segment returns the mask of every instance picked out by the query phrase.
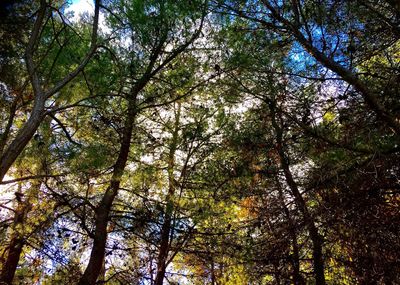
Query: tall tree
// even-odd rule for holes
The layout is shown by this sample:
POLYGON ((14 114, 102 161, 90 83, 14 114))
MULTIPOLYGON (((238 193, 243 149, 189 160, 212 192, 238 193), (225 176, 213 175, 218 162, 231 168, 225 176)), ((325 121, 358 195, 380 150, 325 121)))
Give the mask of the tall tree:
MULTIPOLYGON (((15 137, 8 143, 8 145, 1 154, 0 165, 0 181, 2 181, 7 172, 17 158, 31 139, 47 114, 46 103, 50 99, 67 84, 77 76, 85 67, 97 49, 97 42, 99 15, 100 1, 96 1, 93 22, 92 33, 90 43, 90 47, 87 53, 76 68, 69 70, 68 74, 52 86, 46 90, 46 86, 42 79, 42 75, 38 74, 40 60, 36 58, 35 53, 40 43, 40 38, 45 25, 53 14, 49 12, 49 7, 45 0, 42 0, 40 4, 30 35, 25 51, 24 57, 27 72, 33 92, 33 103, 32 110, 27 120, 19 130, 15 137)), ((7 141, 8 130, 2 136, 2 143, 5 145, 7 141)), ((9 121, 12 122, 14 111, 9 115, 9 121)), ((56 41, 58 34, 54 34, 56 41)))
MULTIPOLYGON (((134 41, 136 33, 141 36, 137 37, 142 41, 137 43, 133 42, 134 45, 139 44, 143 49, 150 48, 150 52, 145 55, 149 56, 139 64, 143 64, 142 68, 143 72, 133 83, 125 98, 127 102, 127 107, 120 147, 118 153, 118 157, 113 167, 111 181, 100 202, 95 209, 95 217, 93 239, 93 244, 89 261, 83 275, 78 284, 95 284, 101 270, 104 259, 107 236, 107 229, 109 217, 113 202, 118 193, 131 146, 131 140, 137 114, 139 107, 139 95, 150 81, 191 44, 199 35, 201 30, 204 17, 204 13, 199 14, 201 23, 191 35, 184 37, 183 41, 177 38, 180 34, 171 36, 171 31, 175 31, 179 22, 176 20, 187 18, 187 12, 174 1, 156 4, 151 2, 146 3, 138 1, 131 4, 132 9, 127 19, 130 30, 129 31, 134 41), (147 23, 147 27, 138 26, 138 21, 137 17, 143 20, 147 23), (165 53, 168 44, 172 45, 172 51, 165 53), (148 9, 155 10, 148 13, 148 9)), ((134 50, 133 51, 138 53, 139 57, 144 50, 134 50)), ((133 73, 129 75, 135 78, 137 74, 133 73)), ((131 62, 132 66, 136 62, 131 62)), ((126 7, 119 7, 123 9, 126 7)))

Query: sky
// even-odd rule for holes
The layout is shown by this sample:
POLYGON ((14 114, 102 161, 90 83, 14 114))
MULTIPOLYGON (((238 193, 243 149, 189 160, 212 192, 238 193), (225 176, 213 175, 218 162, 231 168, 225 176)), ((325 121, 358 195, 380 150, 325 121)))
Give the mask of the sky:
MULTIPOLYGON (((69 3, 71 3, 69 6, 65 11, 66 12, 74 12, 74 16, 68 20, 75 22, 79 20, 81 14, 88 12, 89 14, 93 14, 94 12, 94 1, 92 0, 70 0, 69 3)), ((100 30, 106 33, 110 33, 110 29, 106 26, 105 22, 105 18, 104 14, 100 11, 99 22, 99 26, 100 30)))
MULTIPOLYGON (((85 12, 93 13, 94 9, 94 4, 92 0, 70 0, 71 5, 66 9, 66 12, 73 11, 75 16, 70 21, 76 21, 79 19, 79 15, 85 12)), ((15 189, 15 184, 9 184, 1 185, 0 183, 0 203, 4 205, 8 202, 13 201, 15 189)), ((105 29, 104 22, 104 16, 100 16, 100 26, 103 30, 105 29)), ((7 175, 4 177, 4 181, 11 180, 14 178, 7 175)), ((8 216, 8 212, 0 208, 0 216, 6 213, 8 216)))
POLYGON ((79 17, 79 15, 85 12, 92 12, 93 14, 94 6, 93 1, 91 0, 73 0, 69 2, 72 3, 66 10, 66 12, 72 11, 74 12, 74 16, 72 20, 76 21, 79 17))

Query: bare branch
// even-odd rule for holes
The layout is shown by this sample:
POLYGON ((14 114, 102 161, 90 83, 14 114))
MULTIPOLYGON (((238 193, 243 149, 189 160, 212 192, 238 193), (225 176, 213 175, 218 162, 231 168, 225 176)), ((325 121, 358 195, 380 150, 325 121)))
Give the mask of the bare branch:
POLYGON ((0 184, 1 185, 7 184, 14 183, 22 181, 37 179, 48 178, 53 178, 67 175, 65 174, 57 174, 53 175, 34 175, 18 178, 10 180, 1 181, 0 184))

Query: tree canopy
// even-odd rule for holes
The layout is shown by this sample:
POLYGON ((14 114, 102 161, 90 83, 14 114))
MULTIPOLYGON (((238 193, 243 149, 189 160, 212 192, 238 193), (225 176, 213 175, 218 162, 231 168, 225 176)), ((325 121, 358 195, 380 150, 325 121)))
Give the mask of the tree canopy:
POLYGON ((0 284, 147 284, 151 285, 174 284, 260 284, 332 284, 400 284, 400 4, 393 0, 288 0, 280 1, 258 0, 235 1, 215 0, 87 0, 88 10, 81 14, 77 8, 85 1, 5 0, 0 5, 0 284))

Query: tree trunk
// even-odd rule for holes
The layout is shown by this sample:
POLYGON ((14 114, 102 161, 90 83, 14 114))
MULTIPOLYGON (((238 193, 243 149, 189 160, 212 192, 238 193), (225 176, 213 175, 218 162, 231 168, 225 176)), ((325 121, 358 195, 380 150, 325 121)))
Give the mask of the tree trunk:
POLYGON ((292 256, 291 261, 293 269, 293 271, 292 276, 293 274, 292 280, 294 285, 305 285, 304 280, 301 275, 300 272, 300 266, 299 249, 297 241, 297 235, 295 225, 291 216, 289 210, 286 205, 285 202, 281 186, 278 179, 277 178, 277 182, 279 194, 279 198, 281 202, 285 215, 288 221, 289 227, 289 234, 292 240, 293 253, 292 256))
POLYGON ((40 85, 40 80, 37 74, 33 58, 34 48, 40 36, 40 33, 45 16, 47 5, 45 0, 40 0, 40 6, 25 53, 25 60, 27 69, 33 89, 34 95, 35 96, 33 109, 29 118, 17 134, 16 137, 1 155, 0 164, 0 182, 2 181, 6 173, 33 136, 44 117, 45 99, 46 101, 45 95, 40 85))
POLYGON ((21 231, 24 227, 25 222, 27 218, 28 213, 31 211, 33 202, 32 201, 33 198, 37 198, 38 192, 40 188, 41 182, 33 184, 27 194, 26 200, 22 202, 20 194, 22 195, 21 190, 21 185, 19 185, 19 189, 16 195, 19 195, 15 198, 18 202, 15 213, 13 224, 13 232, 10 239, 10 243, 6 250, 6 258, 1 270, 0 277, 0 284, 4 283, 7 284, 12 284, 13 279, 18 265, 23 248, 25 244, 25 236, 21 231))
POLYGON ((164 218, 164 222, 162 226, 161 233, 161 237, 159 253, 157 261, 157 272, 155 280, 155 285, 162 285, 165 275, 167 265, 167 261, 169 250, 170 239, 172 219, 173 219, 174 203, 175 186, 174 177, 175 155, 176 150, 178 141, 178 135, 180 119, 181 105, 178 101, 178 108, 177 113, 175 117, 175 121, 173 134, 172 141, 168 158, 168 172, 169 186, 167 195, 166 200, 166 205, 164 218))
POLYGON ((212 255, 211 258, 211 285, 216 285, 216 281, 215 266, 214 259, 212 255))
MULTIPOLYGON (((45 0, 40 0, 40 6, 25 53, 25 60, 27 69, 35 98, 33 108, 29 118, 3 153, 1 153, 0 164, 0 182, 2 182, 4 177, 10 168, 29 142, 40 125, 40 124, 46 115, 45 105, 46 99, 57 92, 73 79, 81 72, 95 52, 97 36, 100 1, 101 0, 95 0, 95 9, 91 42, 90 50, 80 64, 74 71, 70 73, 60 81, 51 89, 47 91, 43 90, 40 80, 40 77, 37 72, 37 67, 34 61, 34 53, 35 47, 39 39, 46 13, 48 5, 45 0)), ((4 141, 1 141, 1 147, 4 147, 6 141, 6 136, 4 136, 4 141)))
POLYGON ((314 222, 314 220, 310 214, 308 210, 304 200, 300 192, 289 168, 289 164, 287 162, 287 158, 282 148, 278 146, 281 160, 281 165, 287 182, 295 199, 296 204, 302 214, 309 232, 310 238, 313 244, 313 252, 314 272, 317 285, 325 285, 324 266, 322 250, 322 241, 314 222))
MULTIPOLYGON (((3 151, 6 145, 9 134, 11 130, 12 124, 13 123, 17 108, 19 96, 13 101, 13 102, 9 110, 10 110, 9 113, 10 114, 8 118, 7 123, 2 134, 0 136, 0 157, 2 157, 3 151)), ((1 182, 1 178, 0 180, 1 182)))
POLYGON ((168 256, 169 250, 169 237, 171 229, 171 221, 172 221, 171 217, 168 217, 166 212, 165 220, 162 227, 161 234, 161 240, 159 252, 157 260, 157 271, 154 285, 162 285, 165 276, 166 268, 167 264, 166 264, 168 256))
POLYGON ((35 133, 38 128, 44 117, 44 100, 42 101, 39 97, 35 102, 35 104, 32 113, 28 120, 24 125, 10 145, 6 149, 3 154, 0 160, 0 182, 2 181, 5 175, 9 169, 29 142, 35 133))
POLYGON ((27 202, 23 202, 18 204, 14 219, 13 233, 11 237, 10 243, 6 250, 6 259, 2 267, 0 278, 0 284, 4 283, 7 284, 12 284, 13 279, 19 262, 23 247, 25 243, 24 237, 22 233, 20 232, 19 228, 23 228, 27 213, 31 210, 31 205, 28 200, 27 202))
POLYGON ((128 157, 130 147, 134 124, 136 108, 136 97, 139 89, 129 101, 128 109, 128 113, 126 117, 124 130, 118 158, 114 166, 111 182, 95 212, 95 231, 93 239, 93 244, 89 262, 81 278, 78 283, 80 285, 94 285, 101 271, 105 255, 105 251, 107 238, 107 229, 110 211, 114 200, 118 192, 120 185, 122 175, 125 168, 128 157))
POLYGON ((314 57, 319 63, 337 74, 346 82, 353 86, 363 97, 366 103, 375 114, 384 121, 398 134, 400 134, 400 122, 399 118, 389 113, 379 101, 379 95, 373 92, 369 86, 358 77, 355 73, 341 65, 331 58, 327 56, 316 47, 309 38, 308 40, 298 28, 299 23, 293 24, 283 16, 267 1, 262 1, 264 4, 271 12, 272 17, 281 22, 310 55, 314 57))
MULTIPOLYGON (((105 249, 107 237, 107 227, 109 216, 113 202, 119 190, 121 178, 125 168, 131 143, 131 137, 133 132, 134 122, 137 111, 137 95, 147 84, 152 77, 187 48, 198 36, 200 33, 203 22, 202 20, 200 29, 196 31, 190 40, 176 49, 160 64, 154 68, 159 56, 162 52, 166 38, 160 39, 159 43, 154 49, 148 65, 145 72, 133 88, 128 97, 128 113, 125 121, 125 125, 121 144, 118 157, 113 169, 113 174, 110 185, 107 189, 96 211, 94 240, 90 258, 83 275, 77 285, 94 285, 100 273, 105 254, 105 249)), ((101 0, 96 0, 97 5, 101 0)))
POLYGON ((309 212, 303 197, 302 196, 290 170, 289 164, 289 160, 284 150, 283 135, 282 127, 278 124, 276 116, 276 102, 271 102, 270 105, 272 125, 276 132, 276 138, 277 142, 276 147, 280 160, 280 166, 283 171, 285 178, 291 192, 294 197, 295 203, 303 217, 311 239, 313 246, 312 250, 313 254, 313 263, 316 285, 325 285, 324 264, 322 250, 322 240, 319 234, 313 218, 309 212))
POLYGON ((325 285, 324 266, 322 250, 322 241, 314 222, 314 220, 310 214, 308 210, 304 200, 300 192, 289 168, 289 164, 287 163, 287 159, 284 152, 281 147, 278 151, 280 153, 281 161, 281 166, 284 172, 285 177, 290 189, 292 193, 295 198, 295 202, 297 206, 300 210, 302 214, 309 232, 310 238, 313 244, 313 252, 314 272, 317 285, 325 285))
POLYGON ((11 285, 17 268, 24 244, 24 239, 17 236, 13 236, 11 240, 10 244, 8 247, 7 257, 6 260, 3 265, 2 271, 0 277, 0 284, 9 284, 11 285))

